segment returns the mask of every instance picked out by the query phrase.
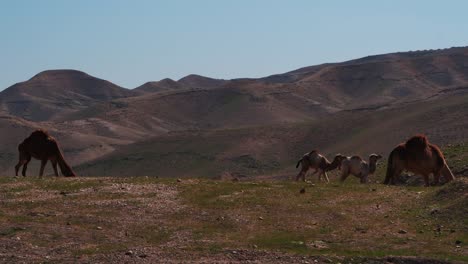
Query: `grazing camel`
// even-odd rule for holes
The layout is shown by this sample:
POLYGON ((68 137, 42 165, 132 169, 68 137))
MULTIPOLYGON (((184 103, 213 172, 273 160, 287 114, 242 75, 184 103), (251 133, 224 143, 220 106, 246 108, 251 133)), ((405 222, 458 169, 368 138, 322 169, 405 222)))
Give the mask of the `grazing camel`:
POLYGON ((321 176, 323 175, 326 181, 329 182, 329 178, 326 172, 337 168, 341 162, 345 157, 340 154, 336 155, 331 163, 324 156, 320 154, 315 150, 305 154, 297 163, 296 168, 298 168, 301 164, 301 170, 296 177, 297 182, 301 177, 304 182, 307 171, 312 168, 315 169, 314 174, 319 172, 319 180, 321 180, 321 176))
POLYGON ((354 156, 345 158, 342 162, 340 167, 341 173, 341 182, 344 182, 349 175, 349 173, 359 178, 361 183, 367 183, 369 179, 368 180, 369 176, 375 172, 376 168, 377 161, 383 157, 378 154, 371 154, 369 157, 369 164, 359 156, 354 156))
POLYGON ((441 173, 448 182, 456 179, 448 166, 442 153, 438 146, 429 143, 427 137, 424 135, 417 135, 412 137, 405 142, 400 144, 392 150, 389 156, 388 161, 387 171, 384 184, 395 184, 402 171, 406 170, 423 176, 425 184, 425 186, 429 186, 429 174, 434 174, 434 184, 438 184, 441 173))
POLYGON ((19 161, 15 168, 16 177, 18 176, 18 172, 21 166, 23 166, 22 175, 26 177, 27 166, 32 157, 41 161, 41 165, 39 177, 42 177, 46 163, 50 160, 56 176, 58 176, 57 167, 57 162, 60 167, 62 175, 71 177, 76 176, 69 165, 65 161, 57 141, 45 131, 40 129, 35 131, 21 143, 18 145, 19 155, 19 161))

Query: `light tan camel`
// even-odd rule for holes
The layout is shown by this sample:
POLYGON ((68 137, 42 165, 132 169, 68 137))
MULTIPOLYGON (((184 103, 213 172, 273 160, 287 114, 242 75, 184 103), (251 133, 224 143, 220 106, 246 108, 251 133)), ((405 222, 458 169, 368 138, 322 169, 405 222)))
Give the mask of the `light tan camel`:
POLYGON ((314 174, 319 172, 318 177, 320 181, 323 174, 326 181, 329 182, 329 178, 328 177, 327 172, 337 168, 341 162, 346 157, 340 154, 336 155, 331 163, 322 155, 315 150, 312 151, 306 154, 297 162, 296 169, 301 165, 301 170, 296 177, 297 182, 301 177, 303 181, 305 181, 305 177, 309 169, 315 169, 314 174))
POLYGON ((347 177, 351 174, 359 178, 361 183, 367 183, 369 179, 369 175, 373 174, 375 172, 376 168, 377 161, 383 157, 377 154, 371 154, 369 157, 369 161, 368 163, 360 157, 356 156, 348 157, 342 161, 340 168, 341 172, 341 182, 345 181, 347 177))
POLYGON ((27 166, 32 157, 41 161, 41 166, 39 176, 42 177, 46 163, 49 159, 51 162, 56 176, 58 176, 57 167, 57 162, 60 167, 62 175, 71 177, 76 176, 69 165, 65 161, 57 141, 44 130, 36 130, 18 146, 19 154, 19 161, 15 168, 16 177, 18 176, 18 172, 21 166, 23 166, 22 175, 26 177, 27 166))
POLYGON ((427 137, 424 135, 417 135, 412 137, 405 142, 400 144, 392 150, 389 156, 388 161, 386 177, 383 184, 395 184, 403 170, 406 170, 423 176, 425 184, 425 186, 429 186, 429 175, 434 174, 434 184, 438 184, 441 173, 445 178, 447 182, 456 179, 447 164, 444 156, 438 146, 429 143, 427 137))

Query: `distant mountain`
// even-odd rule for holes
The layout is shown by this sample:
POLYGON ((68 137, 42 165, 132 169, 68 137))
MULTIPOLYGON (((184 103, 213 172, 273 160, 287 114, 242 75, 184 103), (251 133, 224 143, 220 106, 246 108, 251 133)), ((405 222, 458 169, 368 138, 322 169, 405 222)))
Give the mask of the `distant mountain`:
POLYGON ((183 86, 177 82, 169 78, 168 78, 158 81, 154 81, 148 82, 136 88, 135 87, 135 91, 147 92, 151 93, 152 92, 158 92, 163 91, 174 90, 183 88, 183 86))
POLYGON ((439 50, 407 52, 370 56, 345 62, 310 66, 288 72, 255 79, 250 78, 226 80, 214 79, 197 75, 189 75, 177 81, 169 79, 147 83, 130 91, 82 72, 70 70, 45 71, 24 82, 16 84, 0 93, 0 123, 5 142, 0 141, 0 151, 4 157, 0 162, 0 167, 12 168, 17 150, 16 145, 35 127, 46 127, 63 142, 65 153, 73 166, 86 162, 88 167, 80 167, 83 174, 109 173, 122 174, 139 173, 148 174, 193 175, 196 170, 199 176, 217 174, 225 171, 257 175, 275 170, 290 171, 294 158, 311 149, 318 148, 325 153, 342 152, 365 155, 372 150, 382 152, 413 133, 426 132, 438 143, 468 142, 466 118, 468 111, 468 47, 439 50), (177 166, 167 167, 173 160, 177 160, 177 166))
POLYGON ((6 89, 0 93, 0 108, 7 113, 29 120, 38 121, 49 120, 61 115, 89 107, 93 103, 113 100, 114 99, 132 96, 136 95, 136 92, 118 86, 108 81, 97 78, 76 70, 50 70, 39 73, 27 81, 16 84, 6 89))
POLYGON ((150 92, 157 92, 174 90, 181 89, 209 89, 218 88, 229 82, 227 80, 215 79, 193 74, 182 78, 178 82, 168 78, 158 81, 148 82, 136 88, 135 87, 135 91, 150 92))
POLYGON ((228 81, 220 79, 215 79, 202 76, 193 74, 192 74, 178 80, 178 83, 182 85, 183 87, 188 88, 197 89, 195 88, 202 89, 209 89, 216 88, 220 87, 228 82, 228 81))
MULTIPOLYGON (((393 147, 415 133, 425 133, 433 143, 443 146, 468 141, 468 86, 466 90, 453 91, 453 94, 444 94, 426 101, 403 104, 396 108, 339 112, 323 120, 292 124, 277 124, 269 126, 250 127, 234 129, 192 131, 176 132, 127 145, 111 153, 77 167, 76 171, 84 175, 123 176, 128 175, 172 177, 219 177, 224 174, 247 176, 259 176, 278 175, 295 176, 298 170, 294 167, 297 161, 304 153, 317 149, 331 159, 337 153, 367 157, 371 153, 380 153, 386 158, 393 147)), ((448 155, 450 166, 455 157, 448 155)))

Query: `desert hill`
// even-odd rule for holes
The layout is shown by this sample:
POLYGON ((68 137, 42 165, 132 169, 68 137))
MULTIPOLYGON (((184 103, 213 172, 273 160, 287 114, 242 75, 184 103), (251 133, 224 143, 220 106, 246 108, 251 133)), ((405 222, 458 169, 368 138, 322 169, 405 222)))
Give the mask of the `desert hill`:
POLYGON ((297 160, 306 152, 317 149, 326 154, 330 161, 337 152, 347 155, 358 154, 365 157, 374 152, 380 153, 386 156, 391 149, 410 135, 421 133, 427 134, 431 141, 442 146, 452 144, 468 142, 468 96, 468 86, 466 91, 459 91, 449 94, 440 95, 427 101, 402 104, 398 107, 378 110, 342 111, 327 118, 326 122, 314 121, 300 123, 230 129, 173 132, 166 135, 124 146, 118 150, 93 161, 80 165, 76 170, 83 175, 123 175, 158 176, 171 175, 175 177, 220 177, 224 174, 247 176, 276 175, 283 178, 293 176, 298 172, 294 167, 297 160))
POLYGON ((371 56, 340 63, 331 63, 307 67, 284 73, 256 79, 241 79, 223 80, 194 75, 187 76, 177 81, 166 79, 156 82, 148 82, 132 91, 79 71, 69 70, 55 70, 42 72, 27 81, 13 85, 0 93, 0 109, 3 140, 0 150, 4 158, 0 162, 0 167, 11 169, 16 161, 16 146, 36 127, 46 128, 62 142, 65 154, 74 166, 82 164, 78 169, 82 175, 93 174, 185 176, 191 173, 206 176, 217 176, 225 172, 247 175, 261 175, 267 173, 291 174, 296 158, 314 147, 329 155, 339 152, 366 155, 370 152, 380 152, 384 154, 395 144, 414 133, 425 132, 435 143, 444 144, 467 142, 466 106, 468 90, 468 47, 438 50, 396 53, 371 56))
POLYGON ((217 88, 222 86, 228 82, 227 80, 215 79, 193 74, 181 78, 177 82, 169 78, 166 78, 159 81, 154 81, 148 82, 134 89, 135 91, 148 92, 152 93, 157 92, 172 90, 181 89, 208 89, 217 88))
POLYGON ((40 73, 25 82, 18 83, 6 89, 0 93, 0 105, 3 110, 9 114, 33 121, 41 121, 54 119, 58 116, 85 108, 97 102, 108 101, 119 98, 137 95, 136 92, 118 86, 108 81, 96 78, 83 72, 72 70, 49 70, 40 73))

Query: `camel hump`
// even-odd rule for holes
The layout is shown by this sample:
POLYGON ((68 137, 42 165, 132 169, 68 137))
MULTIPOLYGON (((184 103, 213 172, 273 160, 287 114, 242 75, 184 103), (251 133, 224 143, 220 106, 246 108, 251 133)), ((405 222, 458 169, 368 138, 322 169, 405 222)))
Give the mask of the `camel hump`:
POLYGON ((430 143, 430 147, 432 151, 435 155, 437 159, 437 164, 439 167, 443 167, 445 163, 445 159, 443 154, 439 147, 435 145, 431 144, 430 143))
POLYGON ((406 144, 405 144, 407 149, 412 150, 418 150, 425 149, 429 144, 428 140, 426 136, 422 134, 418 134, 420 135, 416 135, 407 140, 406 144))
POLYGON ((42 129, 38 129, 34 131, 33 131, 30 136, 32 138, 45 139, 50 138, 50 136, 48 132, 46 130, 42 129))

